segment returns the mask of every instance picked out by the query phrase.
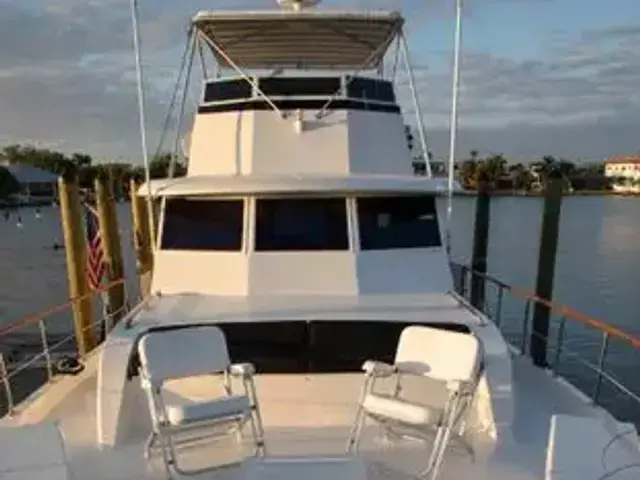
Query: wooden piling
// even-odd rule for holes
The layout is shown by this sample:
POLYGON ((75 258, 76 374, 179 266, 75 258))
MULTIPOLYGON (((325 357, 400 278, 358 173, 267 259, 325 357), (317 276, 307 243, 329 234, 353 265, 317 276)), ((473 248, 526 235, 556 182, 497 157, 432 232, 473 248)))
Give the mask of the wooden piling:
POLYGON ((137 270, 140 281, 140 293, 143 298, 150 294, 151 275, 153 264, 153 257, 151 243, 151 234, 149 226, 149 219, 148 215, 154 212, 149 212, 147 204, 142 197, 136 195, 138 184, 132 179, 130 183, 130 194, 131 202, 134 243, 136 252, 137 270))
MULTIPOLYGON (((551 166, 545 190, 537 273, 536 286, 536 296, 551 301, 553 290, 556 256, 562 199, 563 179, 559 170, 551 166)), ((542 367, 547 367, 547 345, 548 341, 550 312, 548 307, 536 301, 534 306, 533 319, 529 345, 531 357, 535 365, 542 367)))
MULTIPOLYGON (((124 270, 115 199, 111 181, 103 176, 98 176, 95 181, 96 203, 99 220, 101 240, 103 248, 107 279, 110 284, 124 279, 124 270)), ((107 302, 107 309, 106 313, 109 317, 106 322, 106 333, 124 314, 126 301, 125 284, 121 283, 115 285, 106 292, 107 302)))
POLYGON ((488 245, 490 221, 490 186, 485 174, 481 172, 478 179, 478 193, 476 202, 472 257, 471 268, 472 266, 470 293, 470 303, 479 310, 484 311, 485 303, 485 279, 483 275, 487 273, 487 265, 488 245))
POLYGON ((77 178, 75 174, 59 179, 59 194, 61 218, 64 238, 70 298, 80 298, 72 304, 76 340, 79 355, 83 356, 93 349, 97 343, 93 326, 93 313, 86 268, 87 260, 87 250, 84 232, 83 218, 81 212, 81 204, 77 178))

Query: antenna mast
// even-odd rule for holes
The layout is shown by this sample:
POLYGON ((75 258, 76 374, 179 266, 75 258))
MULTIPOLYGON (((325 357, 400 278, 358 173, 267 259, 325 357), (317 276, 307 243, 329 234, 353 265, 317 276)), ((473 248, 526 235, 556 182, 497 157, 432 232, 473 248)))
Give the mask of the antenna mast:
POLYGON ((458 96, 459 92, 460 76, 459 72, 460 68, 461 39, 462 33, 462 14, 463 0, 455 0, 455 9, 456 13, 455 28, 454 59, 453 67, 452 92, 452 104, 450 126, 450 137, 448 171, 447 198, 446 227, 446 243, 447 253, 451 255, 451 232, 452 202, 454 182, 454 172, 456 148, 456 138, 458 123, 458 96))
POLYGON ((132 28, 137 79, 137 89, 140 129, 141 144, 145 174, 145 181, 147 185, 147 200, 149 224, 152 251, 155 251, 156 241, 153 202, 150 181, 150 169, 147 144, 146 131, 145 106, 145 102, 143 86, 143 71, 141 61, 138 10, 137 0, 130 0, 132 20, 132 28))

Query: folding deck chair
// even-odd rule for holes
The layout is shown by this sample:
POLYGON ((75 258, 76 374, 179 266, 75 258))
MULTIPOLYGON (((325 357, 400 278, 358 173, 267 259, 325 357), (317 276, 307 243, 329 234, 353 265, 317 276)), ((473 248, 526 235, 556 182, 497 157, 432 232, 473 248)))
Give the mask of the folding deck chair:
POLYGON ((254 368, 250 363, 231 364, 223 332, 217 326, 199 326, 167 330, 153 330, 145 333, 139 341, 138 348, 141 366, 141 384, 147 395, 153 428, 145 449, 146 458, 150 457, 152 448, 157 444, 161 450, 165 471, 170 479, 173 471, 183 475, 197 474, 220 466, 215 465, 197 470, 186 471, 179 467, 175 450, 178 434, 195 431, 208 430, 209 434, 198 438, 211 438, 235 432, 241 439, 242 429, 247 422, 250 426, 257 456, 265 456, 264 435, 253 378, 254 368), (224 391, 221 396, 210 400, 173 404, 163 394, 163 387, 166 381, 219 373, 224 376, 224 391), (232 391, 231 377, 241 378, 244 392, 238 395, 232 391), (222 435, 218 429, 224 429, 222 435))
POLYGON ((473 398, 481 364, 481 350, 479 340, 471 334, 461 333, 423 326, 409 326, 402 331, 397 348, 394 365, 369 360, 364 363, 365 381, 347 448, 348 454, 357 451, 363 425, 368 417, 384 427, 385 435, 394 434, 429 442, 435 432, 430 456, 426 467, 418 477, 433 479, 437 477, 446 449, 452 434, 462 436, 464 427, 464 416, 473 398), (446 400, 439 404, 433 399, 425 398, 423 404, 401 397, 402 378, 407 376, 421 377, 446 384, 446 400), (395 389, 389 394, 374 392, 376 379, 395 377, 395 389))

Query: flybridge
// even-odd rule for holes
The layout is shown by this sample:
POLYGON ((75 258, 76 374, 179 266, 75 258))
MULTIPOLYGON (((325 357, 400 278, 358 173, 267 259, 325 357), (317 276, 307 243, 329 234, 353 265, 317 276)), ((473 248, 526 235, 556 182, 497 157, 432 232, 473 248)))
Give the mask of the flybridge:
POLYGON ((214 174, 300 173, 341 174, 360 172, 383 174, 411 174, 402 118, 394 87, 397 70, 403 66, 409 80, 421 147, 429 177, 430 168, 422 114, 414 85, 407 43, 403 32, 404 18, 396 11, 355 12, 301 9, 318 3, 310 0, 305 2, 287 1, 289 9, 251 12, 200 12, 193 17, 190 38, 191 61, 182 63, 192 65, 193 57, 199 54, 205 80, 196 120, 192 130, 189 157, 189 175, 214 174), (211 160, 211 140, 217 138, 215 169, 211 160))

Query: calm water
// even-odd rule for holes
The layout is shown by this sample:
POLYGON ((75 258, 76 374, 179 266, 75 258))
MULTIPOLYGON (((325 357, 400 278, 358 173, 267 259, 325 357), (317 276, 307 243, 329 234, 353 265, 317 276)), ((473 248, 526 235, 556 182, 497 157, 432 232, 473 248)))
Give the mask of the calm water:
MULTIPOLYGON (((564 199, 556 270, 555 299, 589 315, 599 317, 632 333, 640 335, 640 318, 638 305, 640 280, 640 199, 607 197, 572 197, 564 199)), ((37 219, 33 209, 22 209, 23 228, 17 228, 14 217, 11 221, 0 220, 0 323, 8 322, 27 314, 40 311, 67 298, 67 285, 64 251, 53 251, 52 244, 62 241, 58 209, 45 207, 37 219)), ((505 197, 492 199, 490 241, 488 267, 491 273, 508 282, 530 288, 535 282, 542 200, 538 198, 518 198, 505 197)), ((579 351, 596 362, 599 336, 574 322, 568 328, 568 353, 563 356, 564 373, 577 380, 589 392, 592 375, 588 368, 571 361, 570 351, 579 351)), ((455 198, 452 225, 454 260, 466 263, 470 259, 474 198, 455 198)), ((640 362, 640 354, 613 344, 609 362, 624 379, 632 382, 640 394, 640 377, 637 373, 640 362)), ((136 273, 132 246, 129 204, 120 204, 119 209, 127 276, 132 277, 136 273)), ((505 302, 506 332, 517 342, 521 334, 523 304, 511 300, 505 302)), ((63 331, 70 329, 69 315, 57 315, 51 323, 50 330, 63 331)), ((443 218, 444 202, 440 203, 443 218)), ((625 403, 625 409, 634 407, 625 403)))

